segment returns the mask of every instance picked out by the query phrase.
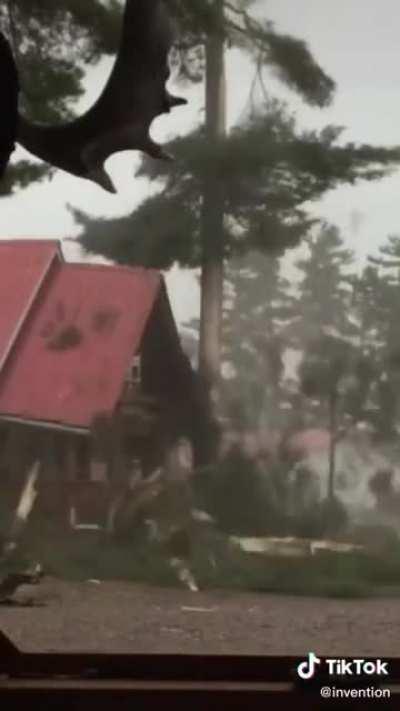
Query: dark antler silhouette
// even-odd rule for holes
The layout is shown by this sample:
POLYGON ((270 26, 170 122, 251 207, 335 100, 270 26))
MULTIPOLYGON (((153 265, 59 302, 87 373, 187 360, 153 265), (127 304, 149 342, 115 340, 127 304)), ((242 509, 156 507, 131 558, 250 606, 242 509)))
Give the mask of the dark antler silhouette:
POLYGON ((17 70, 9 44, 5 37, 0 32, 0 84, 2 88, 2 95, 0 112, 0 179, 2 178, 7 167, 11 153, 14 151, 17 134, 18 112, 18 100, 19 86, 17 70))
POLYGON ((170 95, 165 86, 170 74, 168 56, 173 40, 172 24, 163 0, 126 0, 121 40, 117 57, 109 79, 99 99, 85 114, 68 124, 57 126, 35 125, 20 117, 17 141, 29 151, 50 164, 77 176, 91 180, 110 192, 115 192, 114 186, 104 167, 104 162, 114 153, 126 150, 140 150, 155 158, 164 159, 170 158, 150 137, 149 130, 152 122, 158 115, 169 112, 173 107, 185 104, 187 100, 170 95))

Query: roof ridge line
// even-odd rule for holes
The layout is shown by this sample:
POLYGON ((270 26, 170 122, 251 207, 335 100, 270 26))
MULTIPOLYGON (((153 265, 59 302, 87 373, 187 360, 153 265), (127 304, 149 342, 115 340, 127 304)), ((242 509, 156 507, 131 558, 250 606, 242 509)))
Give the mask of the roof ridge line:
POLYGON ((3 371, 18 338, 28 318, 32 308, 46 280, 55 259, 58 257, 62 266, 65 263, 60 249, 58 249, 56 254, 55 252, 44 268, 41 276, 20 318, 17 323, 3 355, 0 359, 0 376, 3 371))
POLYGON ((131 266, 127 265, 113 264, 96 263, 73 261, 64 261, 64 265, 69 268, 97 269, 102 270, 107 270, 122 271, 130 273, 141 272, 148 274, 153 274, 162 278, 163 276, 162 271, 155 268, 150 268, 137 265, 131 266))

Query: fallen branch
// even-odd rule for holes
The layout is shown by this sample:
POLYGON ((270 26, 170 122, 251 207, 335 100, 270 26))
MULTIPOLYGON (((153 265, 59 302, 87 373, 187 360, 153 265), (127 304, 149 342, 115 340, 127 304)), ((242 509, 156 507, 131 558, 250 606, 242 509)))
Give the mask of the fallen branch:
POLYGON ((23 585, 37 585, 43 576, 43 571, 40 564, 36 564, 32 571, 28 571, 23 573, 11 573, 5 576, 0 583, 0 604, 21 604, 14 600, 13 597, 18 588, 23 585))
POLYGON ((327 551, 335 553, 352 553, 365 551, 365 546, 328 540, 305 539, 294 537, 287 537, 283 538, 275 537, 250 537, 230 536, 230 542, 244 552, 247 553, 278 556, 289 556, 294 557, 315 555, 322 551, 327 551))
POLYGON ((18 540, 26 524, 35 502, 38 493, 36 487, 37 481, 41 464, 36 460, 28 472, 18 505, 14 515, 10 530, 3 548, 3 557, 7 558, 14 552, 17 547, 18 540))

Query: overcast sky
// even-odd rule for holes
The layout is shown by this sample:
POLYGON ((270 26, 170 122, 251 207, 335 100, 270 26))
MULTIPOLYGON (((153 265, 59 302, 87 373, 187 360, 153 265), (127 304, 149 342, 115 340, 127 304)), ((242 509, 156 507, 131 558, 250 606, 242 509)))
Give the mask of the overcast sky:
MULTIPOLYGON (((334 105, 321 111, 305 107, 292 93, 282 90, 274 78, 270 79, 271 92, 287 99, 297 114, 300 125, 306 128, 321 127, 328 122, 346 127, 345 140, 385 145, 400 144, 400 54, 399 31, 400 8, 396 0, 271 0, 258 0, 258 12, 275 22, 278 29, 304 38, 325 70, 338 83, 334 105)), ((60 172, 50 183, 32 187, 9 199, 1 199, 0 232, 1 237, 63 238, 77 235, 77 230, 66 207, 68 203, 98 216, 114 216, 127 214, 148 192, 147 184, 132 177, 137 160, 133 152, 112 157, 107 164, 120 193, 116 196, 109 195, 96 186, 60 172)), ((399 205, 400 201, 400 172, 381 181, 333 190, 311 208, 314 213, 339 226, 348 245, 356 252, 361 264, 367 254, 375 252, 390 234, 400 233, 399 205)), ((234 50, 227 56, 229 125, 238 121, 253 73, 250 65, 234 50)), ((202 95, 200 90, 183 91, 190 101, 188 107, 175 110, 170 116, 158 119, 153 125, 152 133, 157 140, 164 141, 178 132, 184 132, 201 118, 202 95)), ((174 270, 168 279, 170 294, 177 319, 183 321, 198 314, 199 302, 197 285, 193 277, 174 270)), ((100 92, 110 70, 110 61, 104 61, 88 78, 86 95, 80 106, 83 111, 100 92)), ((65 255, 72 259, 80 258, 79 250, 69 243, 65 243, 65 255)))

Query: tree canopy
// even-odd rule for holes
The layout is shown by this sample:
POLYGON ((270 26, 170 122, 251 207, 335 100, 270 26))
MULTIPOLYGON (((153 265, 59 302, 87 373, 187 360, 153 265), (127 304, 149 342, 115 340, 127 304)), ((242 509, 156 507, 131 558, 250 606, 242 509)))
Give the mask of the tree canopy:
POLYGON ((73 210, 76 221, 84 228, 79 241, 87 252, 102 255, 123 264, 138 264, 166 269, 177 261, 182 265, 193 267, 199 264, 201 253, 200 213, 204 186, 210 176, 218 175, 223 188, 224 215, 224 253, 226 258, 253 248, 282 255, 287 248, 295 247, 307 233, 312 222, 303 204, 320 198, 326 191, 344 183, 354 184, 359 179, 372 180, 382 176, 399 160, 400 150, 382 147, 343 145, 339 142, 340 130, 331 125, 319 132, 299 130, 287 108, 278 101, 270 101, 263 112, 250 117, 216 145, 208 145, 202 127, 187 136, 177 138, 167 146, 177 159, 169 165, 144 159, 136 174, 160 184, 160 191, 143 201, 133 213, 119 219, 95 219, 81 211, 73 210))

